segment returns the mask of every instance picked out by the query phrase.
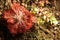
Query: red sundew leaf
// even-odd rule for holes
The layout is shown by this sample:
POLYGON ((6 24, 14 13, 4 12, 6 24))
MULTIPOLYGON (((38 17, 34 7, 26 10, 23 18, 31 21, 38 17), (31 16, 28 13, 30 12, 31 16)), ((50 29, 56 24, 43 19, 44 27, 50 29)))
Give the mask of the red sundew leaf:
POLYGON ((14 24, 15 23, 13 18, 8 18, 10 19, 6 21, 9 23, 14 24))
POLYGON ((6 20, 8 24, 7 28, 9 29, 10 33, 14 34, 23 33, 30 29, 33 25, 34 21, 35 23, 35 18, 34 17, 26 8, 22 6, 18 3, 14 3, 12 4, 10 9, 6 11, 7 10, 4 11, 3 18, 6 19, 6 20))

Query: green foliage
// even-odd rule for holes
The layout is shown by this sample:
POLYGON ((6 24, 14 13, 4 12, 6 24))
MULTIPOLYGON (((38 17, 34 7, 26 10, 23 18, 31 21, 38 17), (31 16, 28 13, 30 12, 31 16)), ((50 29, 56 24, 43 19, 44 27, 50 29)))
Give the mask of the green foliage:
POLYGON ((37 22, 39 26, 40 25, 44 24, 45 21, 41 18, 37 18, 37 22))
POLYGON ((55 24, 54 25, 58 24, 58 23, 57 19, 53 16, 51 16, 50 19, 51 24, 55 24))
POLYGON ((38 17, 37 16, 37 21, 38 25, 42 25, 40 24, 44 25, 45 22, 47 22, 51 24, 51 25, 54 24, 52 25, 57 25, 58 23, 58 22, 54 15, 53 16, 53 12, 49 11, 43 11, 43 14, 38 17))
POLYGON ((31 8, 31 12, 34 14, 37 14, 39 12, 39 8, 35 6, 31 8))

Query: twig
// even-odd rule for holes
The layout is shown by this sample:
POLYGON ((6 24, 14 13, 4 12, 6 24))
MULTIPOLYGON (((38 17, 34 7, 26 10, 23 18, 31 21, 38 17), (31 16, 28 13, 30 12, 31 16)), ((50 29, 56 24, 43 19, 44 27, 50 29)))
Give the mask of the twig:
POLYGON ((40 28, 41 29, 45 32, 49 33, 53 38, 54 38, 54 37, 53 33, 49 31, 49 30, 44 28, 41 26, 39 26, 40 28))

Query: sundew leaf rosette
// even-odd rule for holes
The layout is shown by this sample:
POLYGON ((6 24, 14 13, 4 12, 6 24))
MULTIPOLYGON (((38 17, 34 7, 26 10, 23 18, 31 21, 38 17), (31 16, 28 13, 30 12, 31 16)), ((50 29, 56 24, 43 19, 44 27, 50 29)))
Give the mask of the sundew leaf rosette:
POLYGON ((34 22, 35 24, 35 19, 33 15, 24 7, 22 6, 18 3, 14 3, 12 4, 10 9, 4 11, 3 18, 7 21, 8 25, 7 27, 9 30, 11 34, 15 34, 27 32, 26 31, 33 27, 34 22))

